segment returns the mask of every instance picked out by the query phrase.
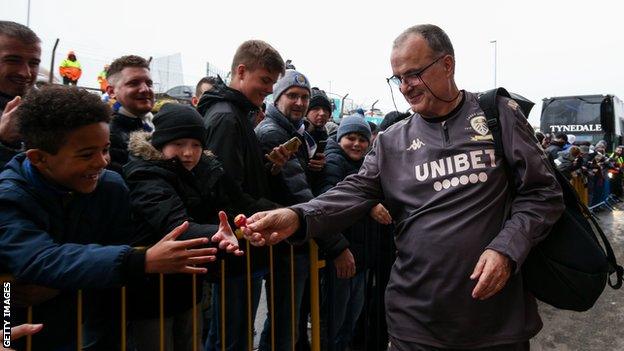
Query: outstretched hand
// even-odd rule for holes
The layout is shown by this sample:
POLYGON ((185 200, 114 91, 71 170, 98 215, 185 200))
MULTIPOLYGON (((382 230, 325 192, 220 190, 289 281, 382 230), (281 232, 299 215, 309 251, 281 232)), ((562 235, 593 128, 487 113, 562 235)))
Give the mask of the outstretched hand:
POLYGON ((511 260, 506 256, 494 250, 486 249, 480 257, 478 262, 470 278, 473 280, 479 279, 472 293, 474 299, 484 300, 489 298, 503 289, 511 275, 512 267, 511 260))
POLYGON ((232 253, 237 256, 241 256, 245 253, 239 249, 239 243, 228 222, 227 216, 224 211, 219 211, 219 217, 220 223, 218 232, 211 237, 212 242, 218 243, 219 248, 229 253, 232 253))
POLYGON ((147 250, 145 258, 145 273, 193 273, 202 274, 207 272, 206 268, 195 266, 204 264, 216 260, 217 248, 193 248, 199 246, 206 246, 209 242, 208 238, 199 238, 180 241, 175 240, 188 229, 189 224, 185 221, 184 223, 174 229, 153 246, 147 250))
POLYGON ((260 212, 255 214, 247 219, 247 225, 243 230, 244 236, 252 245, 259 246, 268 244, 273 245, 285 239, 294 233, 300 226, 298 215, 293 210, 284 208, 270 211, 260 212))

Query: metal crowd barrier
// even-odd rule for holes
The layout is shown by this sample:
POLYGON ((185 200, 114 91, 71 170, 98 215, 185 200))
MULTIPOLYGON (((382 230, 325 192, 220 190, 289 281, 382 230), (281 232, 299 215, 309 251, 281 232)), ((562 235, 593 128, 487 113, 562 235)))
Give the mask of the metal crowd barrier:
MULTIPOLYGON (((310 264, 310 283, 311 347, 311 351, 320 351, 320 311, 319 270, 323 267, 325 262, 318 259, 318 246, 311 240, 309 244, 310 264)), ((249 326, 246 337, 249 351, 253 351, 253 329, 251 295, 251 263, 249 242, 246 241, 246 257, 247 272, 246 276, 247 286, 247 321, 249 326)), ((226 297, 225 284, 226 265, 224 260, 220 260, 220 281, 221 297, 220 301, 221 313, 220 317, 221 345, 221 350, 225 351, 227 334, 225 316, 226 297)), ((296 325, 294 304, 295 306, 294 255, 293 247, 290 246, 290 280, 291 330, 292 350, 294 351, 296 341, 295 334, 297 330, 296 325)), ((121 300, 120 307, 121 351, 127 351, 127 307, 126 286, 120 288, 121 300)), ((164 287, 164 274, 159 274, 159 334, 160 350, 165 351, 164 287)), ((192 281, 193 321, 192 325, 193 335, 193 350, 197 351, 198 320, 197 295, 196 297, 197 276, 193 274, 192 281)), ((274 317, 274 266, 273 246, 269 246, 269 275, 270 293, 267 297, 267 302, 270 307, 268 313, 274 317)), ((83 290, 77 290, 77 350, 81 351, 83 344, 82 334, 83 310, 83 290)), ((275 318, 271 318, 271 349, 275 350, 275 318)), ((27 311, 27 323, 37 322, 32 319, 33 306, 28 306, 27 311)), ((26 351, 32 351, 32 336, 26 336, 26 351)))

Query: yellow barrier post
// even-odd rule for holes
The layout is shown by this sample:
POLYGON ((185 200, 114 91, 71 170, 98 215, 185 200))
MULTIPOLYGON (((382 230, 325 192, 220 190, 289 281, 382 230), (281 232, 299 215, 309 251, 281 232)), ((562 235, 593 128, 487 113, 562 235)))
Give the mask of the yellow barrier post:
POLYGON ((197 336, 198 327, 197 318, 198 318, 196 301, 197 297, 196 291, 197 287, 197 279, 196 274, 193 274, 192 277, 192 316, 193 320, 192 323, 192 327, 193 337, 192 335, 193 343, 193 351, 197 351, 197 347, 198 343, 197 336))
POLYGON ((270 316, 271 324, 270 322, 271 340, 271 350, 275 350, 275 323, 274 318, 275 320, 274 309, 274 266, 273 247, 272 244, 269 248, 269 258, 270 268, 269 266, 270 272, 269 271, 270 279, 270 300, 269 304, 270 308, 270 316))
POLYGON ((126 288, 124 285, 121 289, 121 349, 122 351, 126 351, 127 338, 126 329, 126 288))
MULTIPOLYGON (((27 311, 27 322, 28 324, 32 324, 33 323, 32 312, 32 306, 28 306, 27 311)), ((28 334, 30 335, 27 335, 26 344, 26 349, 27 351, 31 351, 32 349, 32 335, 28 334)))
POLYGON ((294 270, 295 266, 294 259, 294 248, 291 244, 290 247, 290 301, 291 309, 290 307, 291 315, 291 343, 292 351, 295 351, 295 346, 296 342, 295 338, 296 334, 296 328, 295 313, 296 315, 295 306, 295 277, 294 270))
POLYGON ((164 276, 161 272, 159 275, 159 312, 160 346, 160 351, 165 351, 165 340, 164 317, 164 276))
POLYGON ((220 286, 221 296, 220 300, 221 308, 221 351, 225 351, 226 339, 225 316, 225 262, 223 259, 221 262, 221 288, 220 286))
POLYGON ((253 331, 252 333, 254 327, 252 319, 252 309, 251 286, 251 270, 250 247, 250 243, 246 239, 246 265, 247 273, 246 277, 247 285, 247 315, 248 327, 247 336, 248 350, 251 351, 253 350, 253 331))
POLYGON ((82 301, 82 290, 78 290, 77 297, 77 351, 81 351, 82 347, 82 301))
POLYGON ((318 246, 312 239, 309 244, 310 258, 310 302, 311 306, 310 311, 312 329, 311 330, 311 351, 321 351, 320 342, 320 312, 319 271, 324 265, 324 261, 318 260, 318 246))

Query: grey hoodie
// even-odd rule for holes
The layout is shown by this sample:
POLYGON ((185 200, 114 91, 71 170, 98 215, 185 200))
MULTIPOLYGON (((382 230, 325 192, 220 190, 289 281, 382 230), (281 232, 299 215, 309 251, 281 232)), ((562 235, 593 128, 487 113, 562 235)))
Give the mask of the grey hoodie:
POLYGON ((511 203, 510 217, 505 220, 505 209, 509 202, 509 187, 501 159, 495 158, 493 141, 475 94, 465 92, 465 101, 459 110, 443 122, 433 122, 416 115, 397 123, 379 136, 358 174, 349 177, 325 194, 305 204, 292 207, 306 218, 307 232, 310 236, 331 235, 347 227, 381 200, 388 205, 397 227, 396 238, 397 256, 386 292, 387 321, 390 335, 404 341, 451 348, 476 348, 525 341, 536 335, 542 326, 534 298, 523 289, 520 267, 532 247, 545 237, 550 227, 559 217, 563 210, 561 190, 549 168, 546 157, 533 136, 533 130, 512 100, 499 99, 500 116, 506 159, 514 169, 516 196, 511 203), (503 290, 485 301, 474 300, 470 295, 477 282, 469 278, 480 256, 487 247, 510 257, 516 268, 503 290))

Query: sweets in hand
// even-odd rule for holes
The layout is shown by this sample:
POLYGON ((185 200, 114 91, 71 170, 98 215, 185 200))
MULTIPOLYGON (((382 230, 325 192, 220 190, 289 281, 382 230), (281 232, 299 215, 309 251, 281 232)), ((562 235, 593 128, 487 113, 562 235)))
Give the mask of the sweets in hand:
POLYGON ((245 228, 247 219, 244 214, 240 214, 235 217, 234 222, 234 223, 237 228, 235 231, 235 234, 238 239, 240 239, 243 237, 243 233, 241 228, 245 228))
POLYGON ((236 216, 234 220, 234 224, 239 228, 245 227, 246 225, 247 218, 246 217, 244 214, 240 214, 236 216))

